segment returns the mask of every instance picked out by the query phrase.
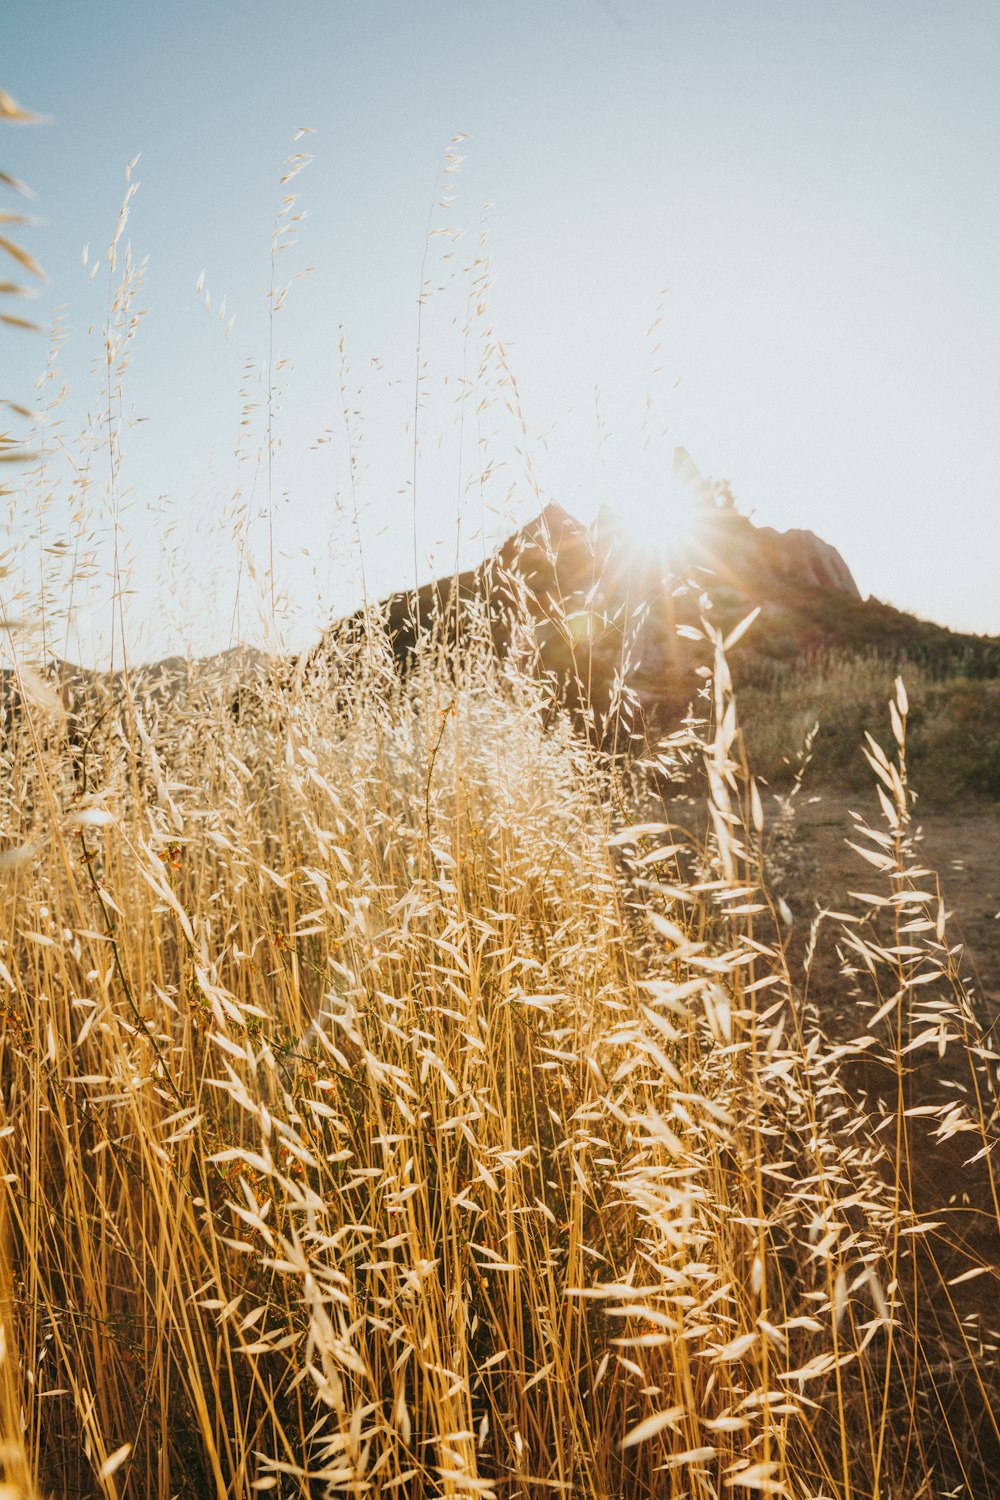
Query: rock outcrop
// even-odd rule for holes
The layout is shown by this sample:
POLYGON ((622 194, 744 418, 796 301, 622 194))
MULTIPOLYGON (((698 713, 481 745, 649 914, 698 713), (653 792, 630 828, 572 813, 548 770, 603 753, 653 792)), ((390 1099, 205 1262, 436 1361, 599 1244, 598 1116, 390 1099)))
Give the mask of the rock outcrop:
POLYGON ((808 530, 796 529, 781 532, 769 527, 758 527, 731 506, 700 506, 692 534, 674 561, 680 572, 695 565, 715 575, 721 585, 733 587, 758 603, 787 590, 817 589, 846 594, 858 600, 861 596, 850 570, 838 550, 808 530))

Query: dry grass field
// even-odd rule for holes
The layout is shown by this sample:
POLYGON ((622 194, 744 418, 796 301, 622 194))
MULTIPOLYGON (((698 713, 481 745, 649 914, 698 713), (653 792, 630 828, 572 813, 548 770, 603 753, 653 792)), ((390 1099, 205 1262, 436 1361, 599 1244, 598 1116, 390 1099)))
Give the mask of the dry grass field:
POLYGON ((404 683, 373 618, 367 638, 282 686, 263 668, 254 712, 237 713, 216 679, 166 697, 119 678, 83 726, 28 672, 4 742, 0 958, 4 1272, 2 1412, 5 1472, 12 1496, 512 1495, 852 1497, 991 1494, 996 1462, 996 1203, 992 1162, 997 1058, 989 1014, 914 831, 905 765, 906 694, 896 690, 891 749, 870 748, 874 812, 816 886, 815 855, 828 849, 806 786, 783 804, 761 792, 749 769, 722 643, 706 620, 703 648, 711 675, 700 712, 646 764, 622 768, 585 745, 544 686, 473 639, 448 661, 428 641, 404 683), (663 804, 661 789, 679 767, 694 795, 663 804))

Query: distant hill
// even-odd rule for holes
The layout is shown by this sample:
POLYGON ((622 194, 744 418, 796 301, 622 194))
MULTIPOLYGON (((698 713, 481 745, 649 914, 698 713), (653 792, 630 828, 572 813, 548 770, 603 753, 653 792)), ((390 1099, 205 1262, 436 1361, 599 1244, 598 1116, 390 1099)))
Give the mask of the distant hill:
POLYGON ((0 669, 0 733, 9 730, 21 711, 22 690, 29 704, 66 719, 70 741, 77 744, 129 685, 133 702, 154 714, 167 707, 174 719, 189 719, 196 724, 207 700, 234 699, 246 683, 257 679, 266 658, 252 647, 238 646, 209 657, 192 659, 174 656, 113 674, 81 667, 59 658, 49 658, 41 672, 21 671, 21 691, 11 668, 0 669))

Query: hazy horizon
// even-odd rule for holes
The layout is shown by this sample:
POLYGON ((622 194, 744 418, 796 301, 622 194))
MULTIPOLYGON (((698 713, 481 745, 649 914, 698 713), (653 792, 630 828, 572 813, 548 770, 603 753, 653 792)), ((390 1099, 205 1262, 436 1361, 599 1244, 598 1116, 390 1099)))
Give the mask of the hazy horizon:
MULTIPOLYGON (((110 294, 104 254, 115 228, 126 163, 140 153, 124 243, 147 262, 121 420, 123 459, 117 498, 139 656, 219 648, 260 634, 235 529, 248 536, 259 573, 274 533, 276 586, 294 602, 284 641, 298 646, 360 599, 359 535, 368 593, 380 595, 413 583, 412 481, 417 480, 417 562, 421 580, 477 557, 550 500, 587 522, 608 503, 643 536, 669 535, 672 450, 683 445, 706 475, 729 480, 741 508, 763 526, 809 528, 839 549, 863 591, 960 629, 1000 633, 995 558, 1000 550, 1000 288, 997 284, 1000 14, 993 4, 802 7, 791 3, 508 5, 303 4, 281 31, 262 4, 137 11, 118 0, 87 8, 13 0, 4 18, 9 50, 2 86, 54 123, 0 134, 3 168, 32 184, 43 224, 24 233, 51 283, 30 314, 45 322, 59 309, 67 334, 47 396, 68 388, 51 421, 48 477, 7 521, 24 568, 36 577, 35 518, 109 569, 107 463, 92 459, 86 517, 79 519, 81 434, 107 403, 96 361, 110 294), (297 191, 303 219, 275 271, 289 298, 268 323, 272 227, 279 196, 297 191), (413 433, 419 288, 425 272, 416 464, 413 433), (277 186, 289 151, 313 157, 292 183, 277 186), (273 335, 270 455, 266 374, 273 335)), ((70 656, 99 650, 106 580, 95 578, 92 605, 65 630, 58 587, 46 605, 70 656)), ((5 397, 23 400, 45 358, 44 341, 4 330, 5 397)))

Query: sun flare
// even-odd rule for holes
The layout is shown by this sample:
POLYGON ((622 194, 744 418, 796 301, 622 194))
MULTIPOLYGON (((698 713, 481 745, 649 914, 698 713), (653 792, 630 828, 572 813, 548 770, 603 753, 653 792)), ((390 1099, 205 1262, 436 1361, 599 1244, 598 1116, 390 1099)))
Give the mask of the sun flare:
POLYGON ((645 577, 654 572, 662 576, 672 576, 704 563, 706 524, 719 512, 733 507, 732 495, 727 482, 704 477, 686 450, 679 446, 674 451, 672 467, 658 493, 604 508, 598 521, 598 530, 604 530, 614 542, 608 551, 618 559, 618 565, 645 577))

